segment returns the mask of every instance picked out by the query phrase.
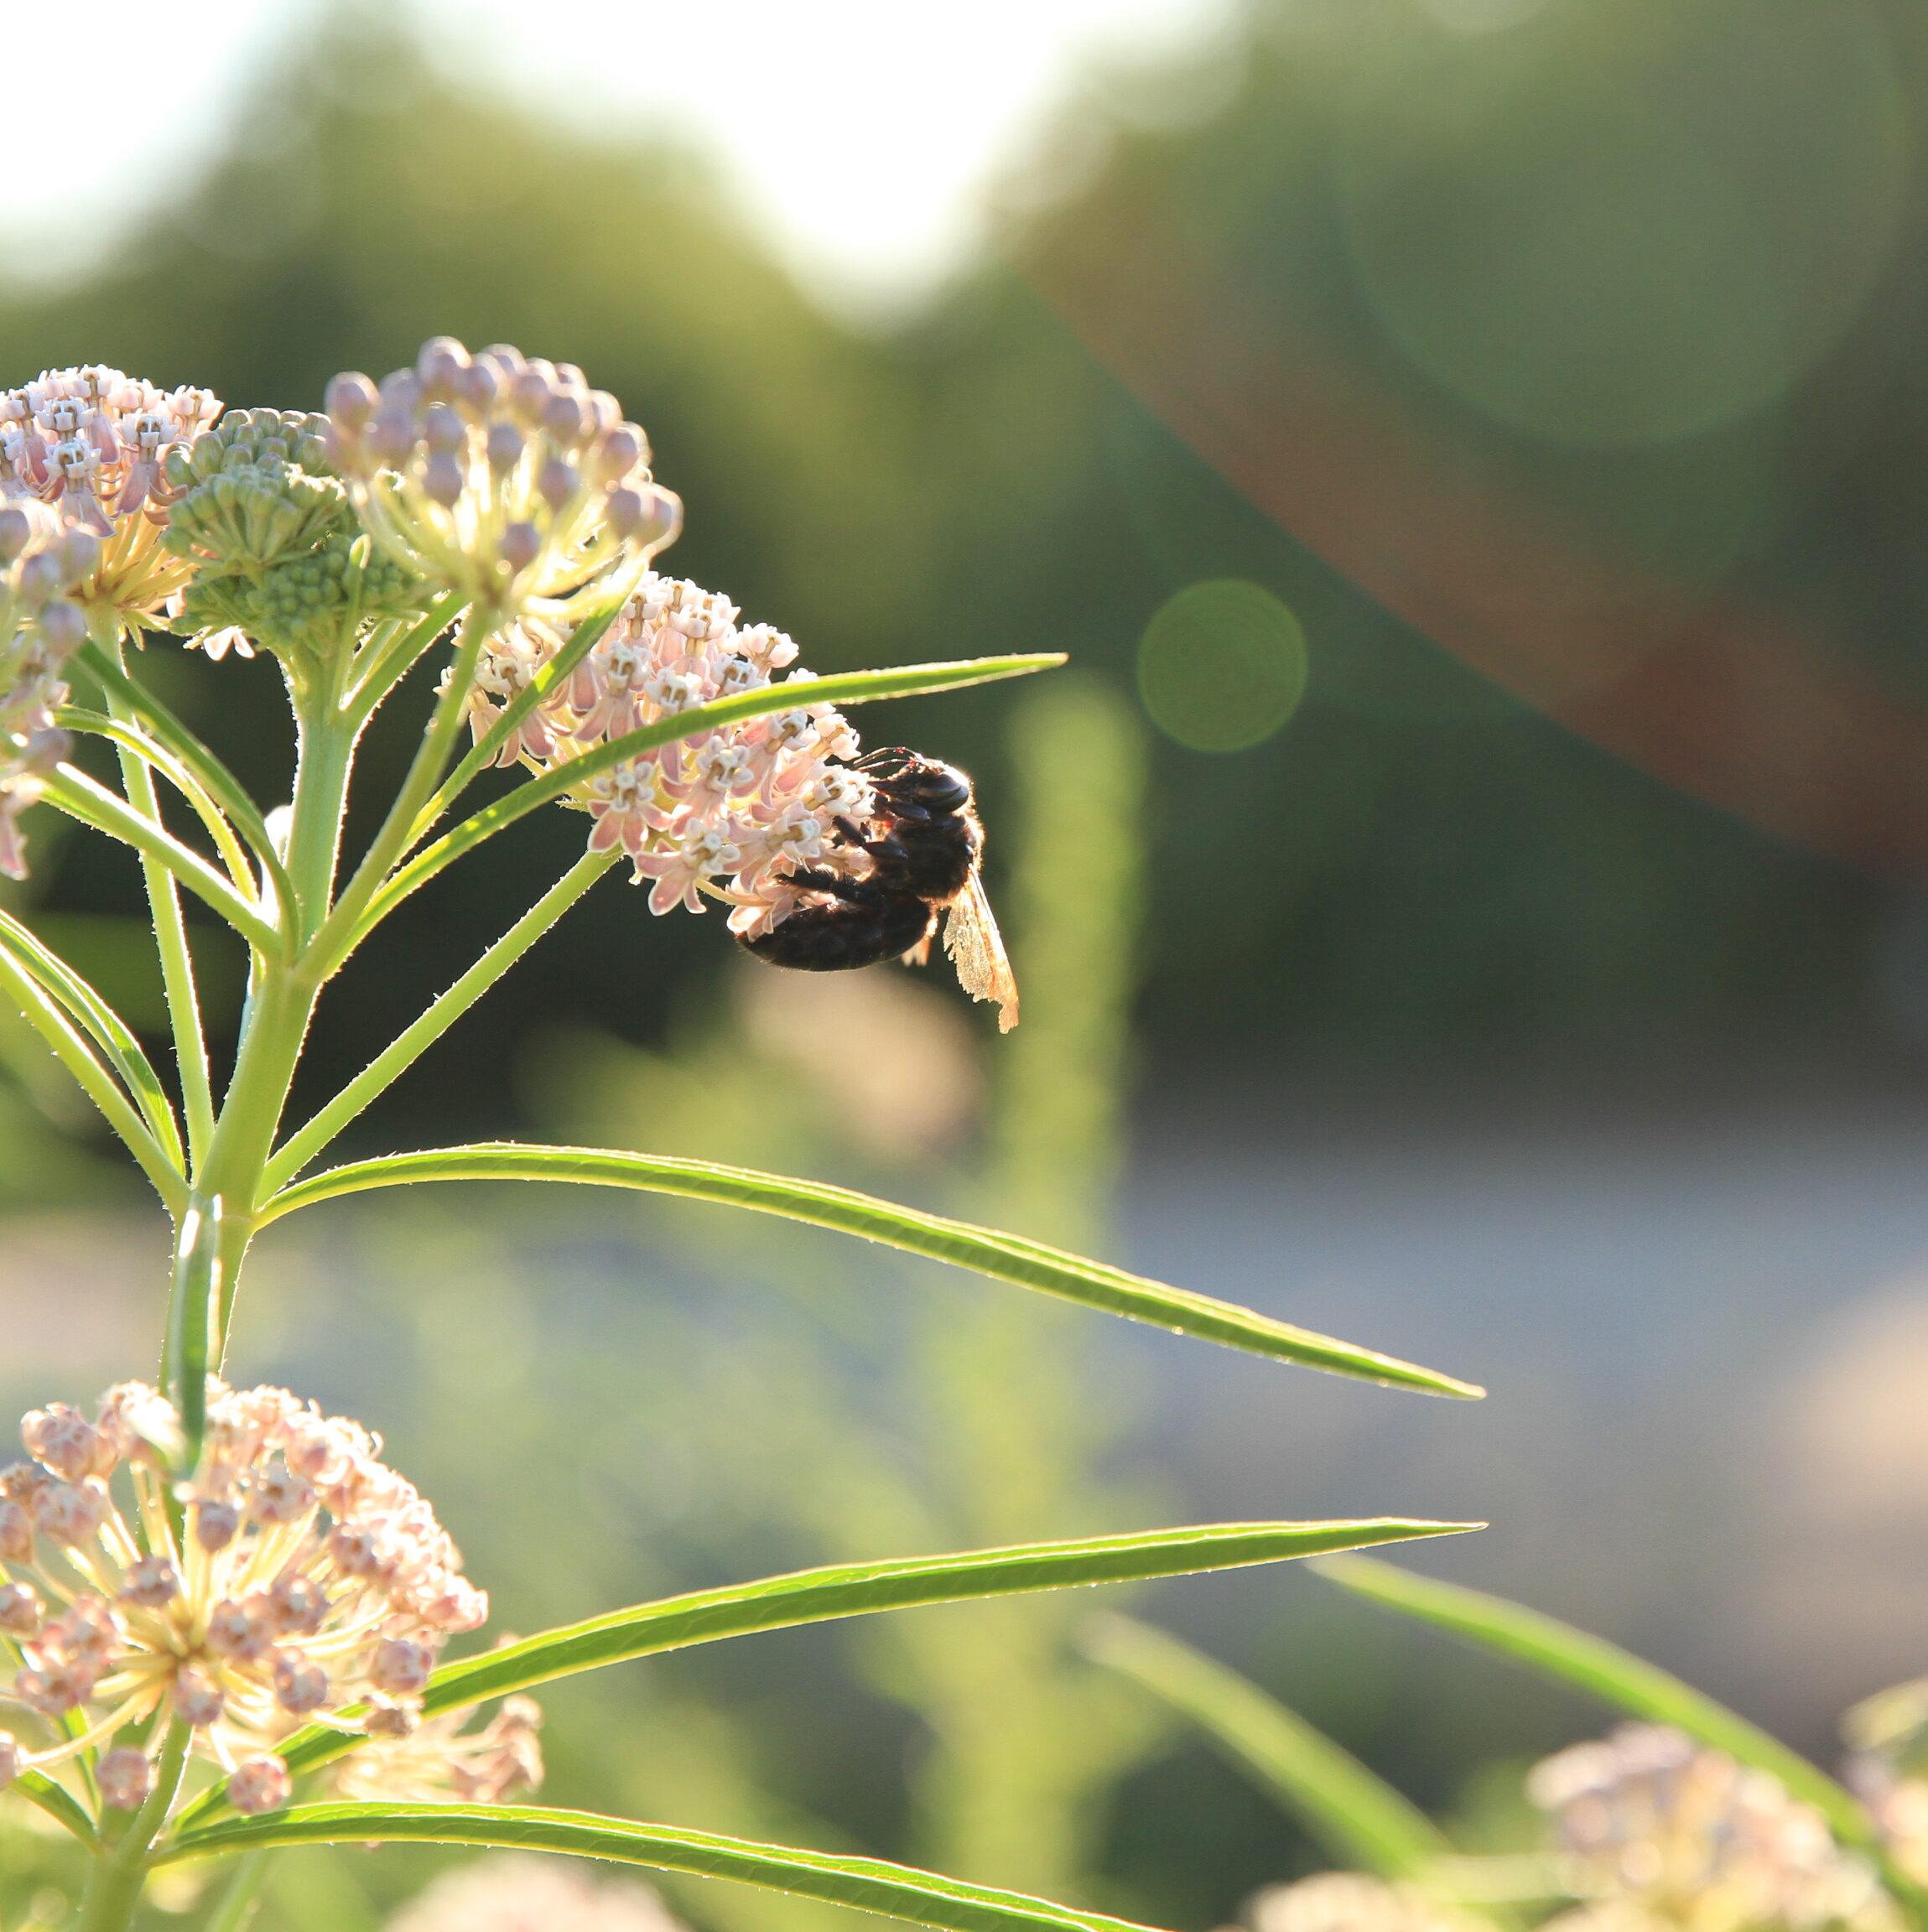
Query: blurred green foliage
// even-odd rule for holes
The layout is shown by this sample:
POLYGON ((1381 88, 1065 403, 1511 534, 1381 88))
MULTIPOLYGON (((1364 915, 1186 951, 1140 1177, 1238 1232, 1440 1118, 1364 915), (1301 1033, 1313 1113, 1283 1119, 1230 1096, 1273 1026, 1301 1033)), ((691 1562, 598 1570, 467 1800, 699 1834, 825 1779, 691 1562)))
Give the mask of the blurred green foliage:
MULTIPOLYGON (((251 403, 309 408, 337 366, 390 367, 439 330, 578 361, 647 424, 691 519, 672 564, 795 632, 821 669, 1000 648, 1053 646, 1126 689, 1141 631, 1172 593, 1207 578, 1247 579, 1282 600, 1309 640, 1310 693, 1287 729, 1247 752, 1208 758, 1160 739, 1149 751, 1147 969, 1137 1013, 1154 1055, 1400 1063, 1419 1055, 1720 1057, 1799 1031, 1822 1053, 1887 1049, 1879 1000, 1894 892, 1768 839, 1617 764, 1496 690, 1372 603, 1250 506, 1103 373, 1011 268, 989 264, 896 334, 853 335, 814 312, 751 242, 700 160, 600 121, 595 133, 533 119, 419 55, 398 25, 339 8, 268 79, 219 166, 70 287, 0 286, 0 362, 14 373, 94 356, 251 403)), ((1129 102, 1161 99, 1156 73, 1115 87, 1099 181, 1049 217, 1073 227, 1121 180, 1152 183, 1285 319, 1343 342, 1396 401, 1451 422, 1475 462, 1638 562, 1708 588, 1734 583, 1789 601, 1830 643, 1914 679, 1928 586, 1910 527, 1925 416, 1910 349, 1920 299, 1903 273, 1920 220, 1911 117, 1925 91, 1918 20, 1859 0, 1824 34, 1803 8, 1623 0, 1484 13, 1468 0, 1282 0, 1255 9, 1217 107, 1203 122, 1137 131, 1129 102)), ((723 954, 716 923, 647 920, 638 896, 611 886, 582 909, 469 1026, 516 1034, 565 1021, 656 1046, 723 954)), ((486 894, 458 874, 400 919, 323 1014, 312 1058, 315 1091, 337 1078, 493 936, 502 875, 531 897, 576 836, 556 813, 495 849, 486 894)), ((270 801, 287 756, 265 664, 206 666, 158 642, 149 665, 270 801)), ((505 1054, 472 1052, 474 1031, 443 1047, 366 1127, 370 1140, 516 1124, 505 1054)), ((867 715, 865 734, 960 759, 980 776, 996 884, 1011 794, 992 693, 867 715)), ((132 911, 132 868, 73 840, 35 888, 60 914, 132 911)), ((391 762, 412 728, 403 708, 370 749, 391 762)))

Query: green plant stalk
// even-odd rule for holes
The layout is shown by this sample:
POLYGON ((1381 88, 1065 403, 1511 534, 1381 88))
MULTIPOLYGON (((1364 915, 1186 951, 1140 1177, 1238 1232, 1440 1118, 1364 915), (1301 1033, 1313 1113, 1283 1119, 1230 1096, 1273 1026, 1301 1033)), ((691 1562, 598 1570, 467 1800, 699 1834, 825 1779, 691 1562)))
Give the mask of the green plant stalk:
POLYGON ((273 1854, 269 1850, 259 1849, 242 1853, 212 1914, 206 1921, 200 1932, 243 1932, 252 1915, 273 1854))
POLYGON ((586 853, 540 901, 391 1044, 281 1146, 263 1171, 260 1199, 264 1200, 298 1174, 521 958, 621 855, 614 850, 586 853))
MULTIPOLYGON (((211 1083, 198 997, 177 885, 170 870, 144 850, 142 854, 143 875, 153 917, 183 1098, 190 1167, 198 1167, 214 1135, 214 1115, 211 1083)), ((124 747, 116 748, 129 804, 157 827, 164 825, 151 770, 143 758, 124 747)), ((124 674, 120 626, 116 622, 96 638, 124 674)), ((119 717, 120 697, 111 690, 106 694, 110 713, 119 717)))
POLYGON ((309 942, 321 972, 332 974, 376 919, 365 917, 392 869, 408 848, 416 818, 440 782, 460 730, 480 654, 494 626, 493 613, 472 606, 465 619, 444 688, 439 695, 405 778, 377 834, 336 903, 309 942))
POLYGON ((191 1733, 189 1726, 177 1720, 169 1727, 156 1768, 152 1793, 119 1836, 99 1846, 81 1903, 75 1932, 122 1932, 131 1923, 148 1868, 148 1856, 178 1792, 185 1768, 191 1733))

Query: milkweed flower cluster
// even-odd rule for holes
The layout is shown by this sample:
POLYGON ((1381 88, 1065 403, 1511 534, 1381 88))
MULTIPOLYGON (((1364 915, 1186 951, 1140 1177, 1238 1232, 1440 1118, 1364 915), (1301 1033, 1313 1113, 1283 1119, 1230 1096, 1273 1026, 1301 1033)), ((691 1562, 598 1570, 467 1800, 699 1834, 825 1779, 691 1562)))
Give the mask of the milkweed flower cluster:
POLYGON ((88 635, 86 617, 70 595, 98 561, 99 540, 91 532, 64 527, 56 513, 35 501, 0 506, 0 870, 16 879, 27 875, 20 814, 39 797, 46 776, 71 750, 71 738, 56 724, 54 712, 69 696, 62 669, 88 635))
MULTIPOLYGON (((441 1644, 486 1620, 487 1598, 462 1576, 460 1554, 414 1487, 378 1460, 378 1439, 273 1387, 237 1391, 210 1382, 204 1455, 191 1482, 174 1483, 163 1458, 181 1439, 174 1407, 144 1384, 121 1384, 103 1397, 95 1421, 60 1404, 28 1415, 21 1433, 31 1458, 0 1469, 0 1630, 21 1661, 0 1696, 39 1720, 45 1741, 35 1747, 0 1732, 0 1773, 55 1765, 105 1744, 125 1727, 154 1715, 153 1741, 174 1718, 190 1726, 195 1754, 218 1764, 236 1809, 258 1814, 287 1802, 290 1774, 276 1746, 311 1718, 384 1742, 427 1733, 414 1760, 420 1788, 501 1790, 541 1764, 518 1741, 533 1725, 525 1708, 492 1737, 461 1741, 420 1722, 423 1694, 441 1644), (112 1491, 122 1471, 133 1502, 125 1511, 112 1491), (439 1753, 444 1775, 432 1777, 426 1760, 439 1753)), ((106 1803, 130 1809, 146 1797, 153 1774, 145 1753, 122 1747, 105 1752, 95 1770, 106 1803)))
POLYGON ((78 602, 135 621, 154 619, 190 579, 193 565, 167 549, 163 538, 175 489, 164 473, 170 452, 191 447, 220 414, 221 404, 210 392, 185 387, 169 391, 111 367, 88 366, 44 372, 35 381, 0 395, 0 497, 31 499, 56 507, 65 522, 94 533, 101 546, 88 574, 73 591, 78 602))
POLYGON ((439 1877, 411 1903, 389 1920, 385 1932, 685 1932, 652 1889, 622 1880, 598 1883, 569 1864, 521 1853, 483 1857, 439 1877))
POLYGON ((414 574, 502 616, 535 606, 566 615, 573 596, 602 595, 626 569, 638 571, 679 529, 681 503, 650 478, 648 440, 609 392, 590 389, 579 368, 526 358, 514 347, 498 344, 471 357, 460 343, 444 336, 425 344, 413 368, 392 371, 378 387, 358 372, 336 376, 327 392, 329 453, 368 532, 389 555, 414 574))
POLYGON ((1567 1888, 1595 1903, 1554 1922, 1575 1932, 1587 1926, 1671 1926, 1690 1932, 1739 1932, 1742 1928, 1806 1929, 1849 1924, 1871 1927, 1893 1924, 1892 1908, 1866 1862, 1838 1846, 1817 1809, 1795 1800, 1772 1775, 1703 1748, 1671 1727, 1634 1724, 1562 1752, 1536 1766, 1527 1782, 1528 1797, 1552 1819, 1567 1888))
POLYGON ((1471 1932, 1478 1922, 1438 1903, 1413 1886, 1394 1884, 1362 1873, 1328 1872, 1291 1884, 1267 1888, 1255 1895, 1245 1909, 1245 1919, 1252 1932, 1471 1932))
MULTIPOLYGON (((798 689, 794 708, 704 730, 641 752, 584 782, 570 799, 594 818, 590 849, 623 851, 637 880, 652 879, 651 911, 701 910, 706 889, 732 905, 731 930, 752 934, 769 930, 794 907, 797 893, 786 880, 797 865, 834 867, 849 862, 849 849, 837 844, 836 819, 866 818, 876 803, 871 782, 848 764, 859 752, 859 736, 834 705, 808 702, 809 673, 793 668, 798 648, 788 636, 766 624, 740 627, 735 604, 694 584, 648 574, 587 654, 548 687, 502 743, 498 761, 546 771, 621 737, 719 699, 779 683, 798 689)), ((567 645, 576 627, 527 617, 489 642, 469 700, 471 725, 478 742, 567 645)))

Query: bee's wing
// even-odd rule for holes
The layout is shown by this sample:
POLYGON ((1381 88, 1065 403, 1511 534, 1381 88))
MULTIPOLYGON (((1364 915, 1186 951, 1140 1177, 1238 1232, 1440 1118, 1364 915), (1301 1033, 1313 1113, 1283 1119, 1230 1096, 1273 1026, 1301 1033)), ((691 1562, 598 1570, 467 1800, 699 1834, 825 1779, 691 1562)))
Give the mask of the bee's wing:
POLYGON ((1000 1006, 1000 1031, 1010 1031, 1019 1021, 1019 995, 1011 963, 980 877, 974 872, 949 908, 944 934, 945 950, 954 961, 961 986, 976 1000, 995 1001, 1000 1006))

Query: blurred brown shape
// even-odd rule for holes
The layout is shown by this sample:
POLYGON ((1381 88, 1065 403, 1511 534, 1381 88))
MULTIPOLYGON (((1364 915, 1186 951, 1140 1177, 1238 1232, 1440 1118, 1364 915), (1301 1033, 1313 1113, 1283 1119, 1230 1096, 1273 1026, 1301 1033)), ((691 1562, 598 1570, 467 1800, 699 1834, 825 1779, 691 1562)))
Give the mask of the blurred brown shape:
POLYGON ((1023 263, 1031 282, 1099 361, 1256 506, 1399 615, 1556 719, 1644 771, 1767 830, 1872 871, 1908 878, 1928 877, 1928 716, 1872 676, 1827 658, 1825 642, 1767 611, 1655 574, 1563 529, 1508 484, 1490 457, 1391 393, 1356 359, 1314 330, 1263 306, 1143 179, 1112 186, 1049 229, 1023 263))

